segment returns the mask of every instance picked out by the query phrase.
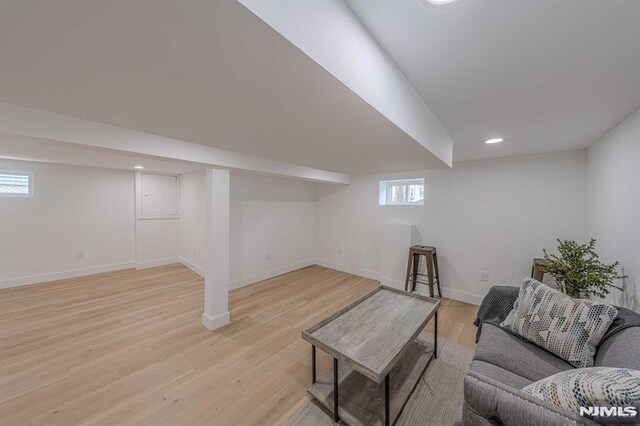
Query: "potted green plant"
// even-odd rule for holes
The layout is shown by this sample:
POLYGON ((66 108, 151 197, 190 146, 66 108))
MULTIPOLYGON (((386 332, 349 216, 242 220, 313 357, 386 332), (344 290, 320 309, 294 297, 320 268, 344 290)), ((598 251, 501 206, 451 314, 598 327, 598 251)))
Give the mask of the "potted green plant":
POLYGON ((545 259, 547 263, 541 268, 555 278, 559 290, 574 298, 587 298, 591 296, 605 297, 613 289, 624 290, 613 284, 615 280, 628 278, 618 272, 619 262, 607 265, 599 261, 599 257, 595 250, 596 239, 591 239, 588 244, 579 244, 573 241, 558 239, 558 255, 548 254, 547 250, 543 249, 545 259))

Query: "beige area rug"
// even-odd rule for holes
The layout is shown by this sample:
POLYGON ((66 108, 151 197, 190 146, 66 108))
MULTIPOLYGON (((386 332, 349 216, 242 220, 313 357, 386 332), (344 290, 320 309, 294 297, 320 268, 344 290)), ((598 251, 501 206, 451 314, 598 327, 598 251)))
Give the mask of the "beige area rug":
MULTIPOLYGON (((426 372, 409 400, 396 424, 397 425, 452 425, 461 409, 463 394, 463 381, 473 357, 474 351, 443 339, 438 339, 438 358, 431 361, 426 372)), ((321 408, 311 401, 289 419, 286 425, 297 426, 334 425, 332 418, 321 408)))

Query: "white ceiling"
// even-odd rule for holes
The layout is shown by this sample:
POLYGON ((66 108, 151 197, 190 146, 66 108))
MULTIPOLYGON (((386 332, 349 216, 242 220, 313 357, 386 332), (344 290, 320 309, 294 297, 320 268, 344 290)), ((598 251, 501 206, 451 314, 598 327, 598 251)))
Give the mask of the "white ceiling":
POLYGON ((237 1, 165 0, 59 0, 48 2, 37 0, 0 2, 0 101, 280 161, 350 174, 419 169, 443 163, 237 1))
MULTIPOLYGON (((421 169, 441 165, 435 157, 292 44, 236 1, 164 0, 61 0, 54 2, 23 0, 0 3, 0 92, 1 101, 304 166, 350 174, 421 169)), ((640 0, 460 0, 445 7, 423 6, 424 0, 345 0, 453 135, 455 161, 585 148, 640 106, 640 0), (505 143, 487 146, 482 140, 493 137, 505 137, 505 143)))
POLYGON ((345 0, 420 93, 454 137, 454 157, 456 161, 564 150, 587 147, 640 106, 640 0, 461 0, 443 7, 425 6, 425 0, 345 0), (482 140, 501 136, 507 140, 498 145, 485 145, 482 140))
POLYGON ((200 166, 184 162, 160 160, 143 156, 137 156, 81 146, 50 141, 44 141, 0 135, 0 159, 6 159, 26 161, 44 162, 93 167, 135 171, 134 166, 142 166, 146 172, 156 172, 180 174, 195 170, 200 166))

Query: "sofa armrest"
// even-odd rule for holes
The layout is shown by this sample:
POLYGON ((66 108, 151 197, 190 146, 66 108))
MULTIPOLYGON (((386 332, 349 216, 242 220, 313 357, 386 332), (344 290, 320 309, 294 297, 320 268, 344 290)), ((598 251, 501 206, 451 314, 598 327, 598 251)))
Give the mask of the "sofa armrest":
POLYGON ((513 306, 518 297, 519 291, 519 287, 505 286, 493 286, 483 300, 478 311, 477 317, 474 323, 478 328, 476 335, 476 343, 478 342, 481 334, 482 323, 487 320, 497 319, 501 323, 513 308, 513 306))
POLYGON ((531 396, 518 389, 511 388, 490 378, 474 372, 469 372, 464 381, 464 401, 466 410, 471 411, 463 414, 463 425, 468 426, 477 424, 477 417, 485 418, 490 423, 497 424, 526 426, 597 425, 594 421, 566 411, 531 396))

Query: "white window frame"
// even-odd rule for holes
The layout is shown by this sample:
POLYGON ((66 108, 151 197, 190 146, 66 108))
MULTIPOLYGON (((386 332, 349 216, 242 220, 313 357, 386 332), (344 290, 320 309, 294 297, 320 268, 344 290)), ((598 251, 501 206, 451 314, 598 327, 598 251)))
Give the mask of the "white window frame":
POLYGON ((406 179, 382 180, 379 181, 379 205, 384 206, 424 206, 424 197, 420 200, 416 202, 394 202, 391 198, 391 193, 390 189, 392 186, 409 185, 422 185, 424 193, 426 192, 425 183, 425 178, 410 178, 406 179))
POLYGON ((0 169, 0 174, 19 175, 24 175, 28 176, 28 193, 24 194, 16 193, 8 193, 0 192, 0 197, 19 197, 26 198, 34 196, 34 188, 33 177, 34 175, 32 171, 16 170, 8 170, 0 169))

